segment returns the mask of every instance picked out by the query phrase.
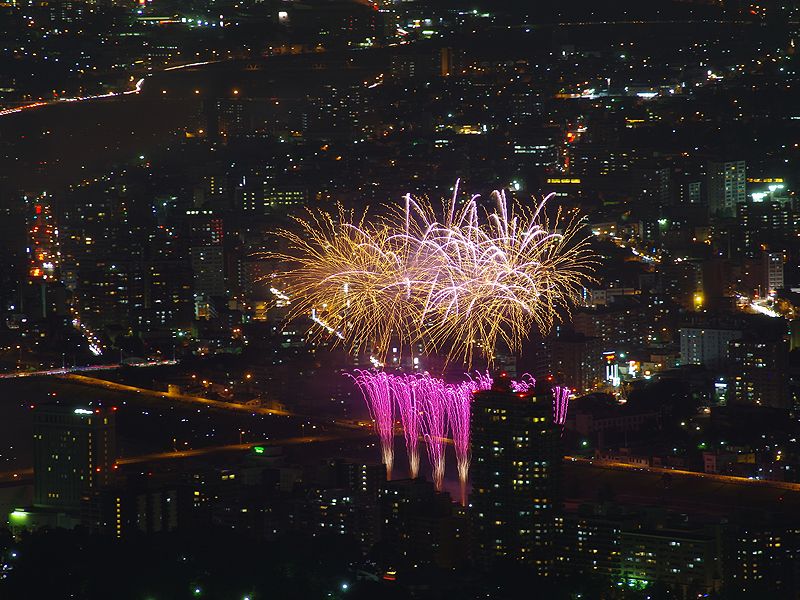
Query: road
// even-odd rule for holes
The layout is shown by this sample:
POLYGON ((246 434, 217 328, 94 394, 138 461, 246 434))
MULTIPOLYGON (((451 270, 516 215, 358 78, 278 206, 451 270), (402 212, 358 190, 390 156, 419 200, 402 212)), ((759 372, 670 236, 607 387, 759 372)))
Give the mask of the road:
POLYGON ((136 83, 134 89, 117 92, 111 92, 103 94, 84 96, 79 97, 59 98, 54 100, 34 102, 30 104, 7 108, 0 111, 0 117, 6 116, 46 106, 51 106, 63 103, 71 103, 89 101, 108 98, 124 96, 132 94, 139 94, 145 79, 139 79, 136 83))
MULTIPOLYGON (((125 366, 114 362, 113 364, 91 365, 68 367, 34 371, 18 371, 7 373, 0 373, 0 379, 4 379, 39 376, 53 376, 92 371, 96 371, 115 370, 125 366)), ((146 361, 129 365, 135 367, 146 367, 170 365, 176 364, 175 360, 161 360, 157 361, 146 361)))
MULTIPOLYGON (((131 465, 158 461, 190 458, 230 452, 241 452, 250 450, 254 446, 285 446, 318 443, 371 436, 371 432, 365 429, 360 432, 341 432, 334 434, 325 434, 310 436, 298 436, 257 441, 239 444, 224 445, 184 450, 160 452, 130 457, 118 458, 117 465, 131 465)), ((33 475, 33 468, 28 468, 5 472, 0 472, 0 484, 14 482, 29 482, 33 475)))
POLYGON ((795 483, 765 480, 760 480, 717 474, 712 474, 660 467, 647 467, 617 462, 566 456, 563 460, 575 463, 575 462, 601 469, 607 469, 656 474, 700 479, 711 482, 768 487, 796 492, 800 492, 800 483, 795 483))
POLYGON ((59 377, 77 383, 109 390, 135 394, 165 400, 171 400, 182 403, 200 405, 216 409, 266 415, 272 415, 292 417, 304 416, 289 411, 278 409, 272 409, 229 402, 188 395, 171 393, 128 385, 73 373, 68 373, 59 377))
POLYGON ((346 429, 369 429, 348 420, 327 419, 323 421, 317 415, 308 415, 280 409, 274 409, 229 402, 182 394, 176 394, 128 385, 73 373, 69 373, 59 376, 72 382, 95 387, 99 387, 107 390, 116 391, 163 400, 172 400, 183 404, 200 405, 213 409, 253 414, 293 417, 319 422, 327 426, 331 425, 346 429))

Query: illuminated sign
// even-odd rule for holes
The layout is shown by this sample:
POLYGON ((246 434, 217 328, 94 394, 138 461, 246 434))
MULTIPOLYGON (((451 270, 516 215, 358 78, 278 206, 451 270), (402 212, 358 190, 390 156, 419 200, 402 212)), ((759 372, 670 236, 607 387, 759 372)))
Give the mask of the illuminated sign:
POLYGON ((747 178, 747 183, 785 183, 784 178, 747 178))
POLYGON ((80 408, 78 408, 74 410, 74 414, 83 415, 89 415, 93 414, 91 410, 84 409, 80 408))
POLYGON ((548 178, 546 181, 547 184, 580 184, 582 179, 578 178, 548 178))
POLYGON ((252 449, 253 453, 256 454, 261 455, 265 453, 265 448, 262 446, 254 446, 252 449))

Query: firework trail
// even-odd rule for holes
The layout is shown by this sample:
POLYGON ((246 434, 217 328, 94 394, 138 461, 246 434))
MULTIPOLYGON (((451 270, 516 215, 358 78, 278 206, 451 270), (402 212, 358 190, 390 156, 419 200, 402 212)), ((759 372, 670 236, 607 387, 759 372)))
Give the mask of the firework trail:
POLYGON ((556 424, 563 426, 566 420, 568 408, 569 400, 571 393, 570 387, 556 386, 552 388, 553 398, 553 419, 556 424))
POLYGON ((376 432, 379 436, 383 463, 386 467, 387 479, 391 480, 392 470, 394 459, 394 428, 393 409, 390 376, 382 372, 373 372, 361 370, 356 370, 355 375, 349 375, 355 382, 361 391, 369 410, 376 432))
POLYGON ((447 414, 455 451, 460 488, 460 499, 462 506, 466 506, 467 495, 466 490, 471 458, 471 431, 470 427, 471 417, 471 405, 475 389, 471 382, 466 382, 459 385, 449 387, 447 398, 447 414))
POLYGON ((442 381, 425 375, 419 378, 422 418, 421 423, 428 456, 432 471, 432 477, 436 491, 442 491, 445 471, 445 445, 447 441, 447 406, 448 386, 442 381))
POLYGON ((421 404, 419 391, 418 377, 413 375, 393 376, 390 381, 391 391, 401 419, 409 463, 410 478, 418 478, 420 461, 419 440, 421 432, 421 404))

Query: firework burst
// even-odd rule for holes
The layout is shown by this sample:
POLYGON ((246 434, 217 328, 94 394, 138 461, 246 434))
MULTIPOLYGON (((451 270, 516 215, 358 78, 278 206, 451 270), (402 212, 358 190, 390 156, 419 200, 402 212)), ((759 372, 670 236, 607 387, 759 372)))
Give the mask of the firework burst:
POLYGON ((575 302, 595 263, 576 213, 558 210, 552 222, 545 214, 547 198, 531 207, 509 200, 503 192, 494 192, 494 209, 482 210, 477 195, 459 206, 457 185, 454 195, 439 212, 428 202, 406 196, 402 206, 387 209, 385 217, 368 222, 341 208, 335 215, 314 211, 298 221, 299 231, 280 231, 289 248, 285 254, 271 254, 292 266, 285 276, 285 291, 292 300, 290 319, 312 315, 327 326, 316 329, 318 335, 330 335, 354 352, 368 350, 384 363, 390 346, 409 347, 420 345, 427 351, 444 352, 449 358, 471 364, 476 349, 491 362, 500 341, 512 352, 520 350, 522 342, 534 327, 545 333, 575 302))

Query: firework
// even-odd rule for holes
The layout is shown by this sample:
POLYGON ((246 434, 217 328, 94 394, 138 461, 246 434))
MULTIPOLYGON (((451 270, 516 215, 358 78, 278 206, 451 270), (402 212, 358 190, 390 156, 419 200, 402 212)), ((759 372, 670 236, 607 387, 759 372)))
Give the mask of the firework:
POLYGON ((349 375, 355 381, 361 392, 367 405, 377 433, 379 437, 381 446, 382 462, 386 467, 387 479, 391 479, 394 456, 394 428, 393 409, 390 376, 385 373, 357 370, 354 375, 349 375))
POLYGON ((455 197, 445 208, 441 220, 428 204, 406 198, 405 210, 392 221, 390 229, 398 230, 404 227, 406 244, 418 250, 415 255, 423 257, 430 280, 419 292, 424 295, 420 322, 424 324, 423 341, 436 351, 446 348, 449 357, 471 363, 476 346, 491 361, 498 341, 502 341, 510 351, 519 351, 523 340, 534 327, 545 333, 576 300, 594 262, 586 240, 579 235, 580 229, 575 213, 564 213, 559 209, 551 224, 545 215, 545 205, 550 196, 531 208, 509 201, 503 192, 494 192, 495 209, 482 213, 475 196, 458 210, 455 197))
POLYGON ((419 443, 421 423, 421 413, 418 378, 412 375, 407 375, 400 377, 393 377, 391 381, 392 394, 400 416, 405 440, 409 464, 409 473, 411 478, 418 477, 420 464, 419 443))
POLYGON ((536 380, 529 373, 524 373, 519 380, 515 380, 511 382, 512 391, 520 393, 531 391, 535 388, 536 380))
POLYGON ((336 215, 311 211, 307 219, 298 219, 299 232, 283 231, 279 233, 288 243, 288 253, 270 255, 293 265, 285 277, 285 293, 292 300, 289 318, 312 315, 325 326, 317 330, 348 346, 354 352, 368 350, 384 363, 391 344, 401 348, 418 345, 470 364, 477 348, 491 362, 497 344, 502 341, 510 351, 519 351, 522 341, 535 326, 544 333, 571 307, 595 264, 575 213, 558 210, 552 223, 545 215, 546 198, 531 208, 508 200, 503 192, 494 192, 495 207, 487 212, 480 209, 476 195, 459 207, 457 186, 453 197, 437 212, 430 203, 406 196, 402 207, 389 208, 385 217, 369 222, 341 209, 336 215))
POLYGON ((426 376, 418 378, 421 394, 421 422, 428 456, 432 471, 432 478, 437 491, 442 491, 445 471, 445 445, 447 441, 447 406, 448 386, 443 381, 426 376))
POLYGON ((473 393, 477 391, 483 391, 491 389, 493 383, 493 379, 488 371, 483 373, 476 372, 473 378, 473 376, 468 375, 468 380, 463 384, 469 387, 471 392, 473 393))
POLYGON ((449 392, 447 396, 447 414, 455 452, 460 488, 461 502, 462 506, 466 506, 466 489, 471 457, 471 450, 470 446, 471 434, 470 423, 472 398, 475 391, 474 387, 469 381, 456 386, 450 386, 449 392))
POLYGON ((570 388, 561 386, 556 386, 552 388, 553 398, 553 419, 556 424, 563 426, 566 420, 567 413, 568 409, 569 399, 571 392, 570 388))

